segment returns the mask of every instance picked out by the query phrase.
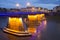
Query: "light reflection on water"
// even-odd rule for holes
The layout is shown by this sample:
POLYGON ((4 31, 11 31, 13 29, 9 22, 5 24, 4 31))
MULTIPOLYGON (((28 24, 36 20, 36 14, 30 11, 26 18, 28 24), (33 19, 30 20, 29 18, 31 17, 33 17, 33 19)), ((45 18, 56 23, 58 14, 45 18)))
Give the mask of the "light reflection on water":
POLYGON ((30 40, 40 40, 41 35, 41 31, 46 27, 47 23, 47 21, 45 20, 43 21, 42 22, 39 26, 38 25, 37 32, 33 35, 32 36, 30 40))
MULTIPOLYGON (((46 20, 42 22, 40 26, 38 26, 38 28, 37 28, 37 32, 31 36, 30 37, 17 37, 18 36, 11 35, 3 32, 3 31, 0 30, 0 40, 5 40, 6 39, 6 40, 40 40, 41 39, 41 40, 60 40, 60 16, 59 17, 56 17, 56 16, 55 17, 51 17, 51 16, 50 17, 47 17, 47 21, 46 20), (45 24, 43 25, 43 24, 45 24)), ((6 23, 4 23, 5 21, 4 19, 7 19, 3 17, 4 18, 0 17, 0 26, 2 29, 3 27, 1 27, 1 26, 5 26, 3 24, 6 24, 6 23), (3 20, 1 21, 1 20, 3 20), (3 24, 2 23, 3 23, 3 24)))
POLYGON ((25 37, 18 37, 13 35, 7 34, 6 34, 9 39, 10 40, 40 40, 41 34, 41 32, 45 27, 46 29, 47 21, 46 20, 42 21, 42 23, 37 27, 36 31, 37 32, 32 35, 33 36, 25 37))

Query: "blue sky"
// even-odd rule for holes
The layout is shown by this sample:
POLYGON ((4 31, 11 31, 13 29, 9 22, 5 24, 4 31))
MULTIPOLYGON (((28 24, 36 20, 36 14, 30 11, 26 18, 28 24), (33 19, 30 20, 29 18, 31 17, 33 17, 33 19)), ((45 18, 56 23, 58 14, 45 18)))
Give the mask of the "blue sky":
POLYGON ((51 9, 56 6, 60 4, 60 0, 0 0, 0 7, 11 8, 16 8, 15 4, 16 6, 16 3, 18 3, 22 6, 20 7, 26 7, 26 3, 29 2, 30 2, 32 6, 41 7, 51 9))

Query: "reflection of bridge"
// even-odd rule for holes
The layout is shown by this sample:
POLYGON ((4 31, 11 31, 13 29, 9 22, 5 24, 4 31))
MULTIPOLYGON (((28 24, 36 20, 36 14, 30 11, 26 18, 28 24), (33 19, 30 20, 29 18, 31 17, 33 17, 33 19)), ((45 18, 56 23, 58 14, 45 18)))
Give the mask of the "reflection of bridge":
POLYGON ((45 12, 0 12, 0 16, 14 16, 25 15, 36 14, 43 14, 45 12))

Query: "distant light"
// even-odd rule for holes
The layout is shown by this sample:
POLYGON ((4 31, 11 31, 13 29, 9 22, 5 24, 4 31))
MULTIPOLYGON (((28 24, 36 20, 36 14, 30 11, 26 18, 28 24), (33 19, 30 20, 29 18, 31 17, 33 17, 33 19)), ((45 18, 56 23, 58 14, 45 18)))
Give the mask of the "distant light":
POLYGON ((27 6, 31 6, 32 5, 28 2, 27 1, 27 6))
POLYGON ((17 2, 16 6, 19 7, 20 6, 17 2))
POLYGON ((42 8, 39 7, 38 9, 40 10, 42 8))
POLYGON ((32 6, 32 12, 36 11, 35 10, 34 6, 33 8, 32 6))
POLYGON ((32 9, 33 10, 35 10, 34 6, 32 9))

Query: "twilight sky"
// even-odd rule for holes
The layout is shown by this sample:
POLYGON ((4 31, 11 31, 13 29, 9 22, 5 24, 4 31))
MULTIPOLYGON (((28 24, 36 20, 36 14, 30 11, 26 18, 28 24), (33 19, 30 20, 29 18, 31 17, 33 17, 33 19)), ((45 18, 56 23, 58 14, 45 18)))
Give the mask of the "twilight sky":
POLYGON ((18 3, 22 6, 19 7, 26 7, 26 3, 29 2, 30 2, 32 6, 41 7, 51 9, 56 6, 59 5, 60 5, 60 0, 0 0, 0 7, 11 8, 16 8, 16 3, 18 3))

